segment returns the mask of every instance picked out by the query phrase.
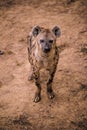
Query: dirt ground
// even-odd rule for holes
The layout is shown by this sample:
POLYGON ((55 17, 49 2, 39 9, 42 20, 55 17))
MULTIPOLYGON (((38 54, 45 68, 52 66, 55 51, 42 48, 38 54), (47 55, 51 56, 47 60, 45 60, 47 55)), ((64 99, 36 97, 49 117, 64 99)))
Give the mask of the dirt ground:
POLYGON ((8 0, 8 2, 0 0, 0 50, 4 50, 4 54, 0 56, 0 130, 87 130, 87 1, 80 0, 76 0, 75 2, 70 3, 65 0, 41 0, 41 2, 38 0, 23 0, 14 0, 14 2, 8 0), (61 37, 57 40, 57 44, 59 48, 60 58, 56 74, 54 79, 53 86, 55 94, 55 98, 53 100, 49 100, 46 93, 46 87, 44 83, 47 77, 47 75, 45 79, 42 73, 42 100, 38 103, 34 103, 33 99, 36 87, 33 82, 28 82, 29 68, 28 58, 27 51, 27 42, 26 38, 30 30, 34 25, 39 25, 44 27, 51 28, 55 25, 59 25, 61 29, 62 33, 61 37))

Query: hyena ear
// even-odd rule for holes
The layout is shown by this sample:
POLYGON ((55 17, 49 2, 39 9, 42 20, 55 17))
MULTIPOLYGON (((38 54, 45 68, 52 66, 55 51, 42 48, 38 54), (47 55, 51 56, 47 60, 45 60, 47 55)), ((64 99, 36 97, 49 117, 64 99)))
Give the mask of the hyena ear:
POLYGON ((61 33, 61 31, 59 27, 57 26, 55 26, 52 30, 52 31, 56 37, 60 37, 61 33))
POLYGON ((39 26, 35 26, 34 28, 33 26, 32 33, 34 37, 35 35, 35 37, 40 33, 41 29, 39 26))

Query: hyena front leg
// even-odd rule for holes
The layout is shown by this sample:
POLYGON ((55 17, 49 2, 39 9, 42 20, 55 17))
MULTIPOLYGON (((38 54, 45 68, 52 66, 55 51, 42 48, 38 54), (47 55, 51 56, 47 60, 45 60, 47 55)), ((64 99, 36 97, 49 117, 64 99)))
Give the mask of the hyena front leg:
POLYGON ((50 77, 47 83, 47 90, 48 98, 52 99, 53 97, 54 99, 54 95, 55 96, 52 88, 52 84, 56 70, 57 66, 56 64, 53 68, 54 69, 49 70, 50 77))
POLYGON ((55 96, 53 92, 52 85, 53 79, 56 71, 59 58, 58 48, 56 46, 55 51, 54 64, 52 68, 52 69, 49 70, 50 77, 47 83, 47 89, 48 97, 51 99, 55 97, 53 96, 55 96))
POLYGON ((38 71, 36 72, 34 72, 35 86, 36 84, 37 89, 35 93, 34 103, 35 102, 36 103, 40 101, 41 99, 41 90, 40 79, 40 75, 38 71))

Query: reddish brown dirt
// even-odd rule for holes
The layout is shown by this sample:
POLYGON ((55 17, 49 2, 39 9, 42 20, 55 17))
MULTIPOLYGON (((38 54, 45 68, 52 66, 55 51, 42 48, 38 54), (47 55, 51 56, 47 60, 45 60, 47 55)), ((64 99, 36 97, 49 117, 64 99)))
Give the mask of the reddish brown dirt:
POLYGON ((87 8, 86 3, 80 0, 67 4, 66 1, 59 2, 55 0, 43 0, 39 2, 35 0, 33 1, 24 1, 22 0, 18 2, 15 0, 16 2, 12 2, 5 4, 2 1, 0 8, 0 50, 4 50, 4 55, 0 55, 0 130, 87 130, 87 20, 86 13, 87 8), (60 54, 60 58, 57 71, 54 79, 53 86, 55 94, 55 98, 52 100, 48 100, 46 92, 46 88, 42 80, 42 98, 41 102, 34 104, 33 99, 35 90, 35 86, 33 82, 28 82, 29 66, 27 52, 27 42, 26 38, 30 30, 34 25, 38 25, 46 27, 51 28, 55 25, 60 25, 62 32, 61 38, 56 42, 59 48, 60 54))

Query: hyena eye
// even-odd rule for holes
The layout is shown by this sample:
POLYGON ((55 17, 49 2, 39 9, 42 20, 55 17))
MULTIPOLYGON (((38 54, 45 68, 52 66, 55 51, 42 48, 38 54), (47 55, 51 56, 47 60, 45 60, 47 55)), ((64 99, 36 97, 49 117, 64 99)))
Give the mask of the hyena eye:
POLYGON ((40 43, 44 43, 44 40, 42 39, 41 38, 40 43))
POLYGON ((53 40, 49 40, 49 43, 53 43, 53 40))

